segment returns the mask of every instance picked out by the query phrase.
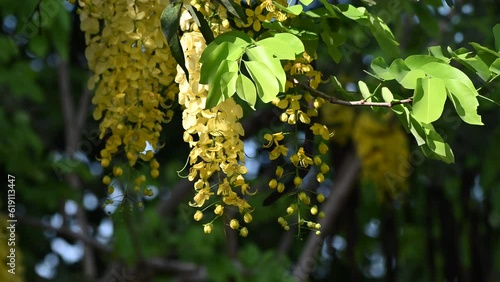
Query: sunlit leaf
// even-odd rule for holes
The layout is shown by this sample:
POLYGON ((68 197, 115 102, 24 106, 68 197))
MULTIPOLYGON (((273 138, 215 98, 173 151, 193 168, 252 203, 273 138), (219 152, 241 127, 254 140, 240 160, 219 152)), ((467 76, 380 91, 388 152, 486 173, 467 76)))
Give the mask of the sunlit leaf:
MULTIPOLYGON (((274 36, 277 40, 278 39, 287 43, 286 48, 288 48, 292 50, 295 54, 299 54, 303 52, 304 52, 304 46, 301 40, 296 36, 292 34, 288 33, 279 33, 274 36)), ((285 46, 280 46, 283 47, 285 46)))
POLYGON ((394 79, 394 77, 390 72, 389 66, 387 64, 385 60, 381 57, 377 57, 373 61, 372 60, 371 67, 377 76, 384 80, 390 80, 394 79))
POLYGON ((390 74, 406 89, 415 89, 417 79, 420 78, 425 77, 425 72, 417 68, 415 69, 410 69, 405 63, 402 59, 396 59, 391 65, 389 69, 390 74))
POLYGON ((272 101, 276 97, 279 92, 279 86, 278 82, 276 78, 268 67, 264 64, 260 62, 256 61, 246 61, 245 66, 252 78, 256 86, 257 92, 260 98, 264 103, 268 103, 272 101))
MULTIPOLYGON (((205 107, 207 110, 215 106, 224 101, 226 97, 223 96, 222 78, 226 73, 231 72, 238 72, 238 66, 235 61, 227 60, 223 60, 218 66, 214 76, 209 84, 209 90, 207 95, 207 99, 205 107)), ((226 87, 227 95, 230 89, 226 87)))
POLYGON ((470 124, 482 125, 481 118, 477 113, 477 108, 479 104, 477 100, 477 96, 478 94, 471 80, 461 71, 449 65, 435 62, 432 62, 425 65, 421 68, 427 75, 437 78, 441 78, 444 82, 451 100, 452 101, 459 116, 466 122, 470 124))
POLYGON ((489 70, 494 73, 498 75, 500 74, 500 58, 497 59, 490 65, 489 70))
POLYGON ((392 102, 394 99, 394 97, 392 93, 387 87, 383 87, 381 90, 381 93, 383 98, 385 102, 392 102))
POLYGON ((447 90, 448 88, 448 94, 453 103, 457 113, 462 120, 470 124, 483 125, 481 118, 477 113, 477 108, 479 105, 477 98, 478 92, 473 88, 471 89, 464 81, 453 79, 446 79, 444 80, 447 90))
POLYGON ((370 92, 368 87, 365 82, 361 81, 359 81, 358 84, 359 89, 363 97, 366 101, 371 102, 371 98, 372 94, 370 92))
POLYGON ((443 111, 446 98, 446 89, 443 81, 438 78, 418 78, 413 98, 413 113, 416 119, 424 123, 431 123, 437 120, 441 115, 443 111))
POLYGON ((478 56, 470 56, 471 52, 464 53, 460 54, 454 52, 450 50, 450 53, 454 59, 462 64, 472 71, 476 72, 480 76, 483 81, 487 81, 490 77, 491 76, 491 72, 487 64, 478 56))
POLYGON ((260 62, 267 66, 271 72, 273 76, 275 76, 278 81, 279 85, 279 91, 281 92, 285 91, 286 75, 281 64, 279 59, 273 57, 272 53, 269 53, 265 47, 259 46, 255 46, 257 47, 251 48, 246 50, 246 54, 247 54, 250 60, 260 62))
POLYGON ((445 56, 444 55, 442 51, 442 50, 441 46, 432 46, 428 48, 429 52, 432 56, 441 60, 446 63, 448 63, 450 59, 445 56))
POLYGON ((238 72, 227 72, 222 74, 221 79, 221 89, 222 95, 224 98, 224 100, 233 96, 236 91, 236 81, 238 77, 238 72))
POLYGON ((239 97, 250 105, 252 109, 255 109, 255 106, 257 98, 256 90, 255 86, 251 80, 243 74, 239 74, 237 78, 236 83, 236 92, 239 97))
POLYGON ((216 74, 216 71, 219 67, 221 62, 225 60, 230 60, 235 61, 239 59, 243 54, 245 50, 244 47, 228 42, 223 42, 217 46, 210 52, 205 52, 200 59, 200 63, 203 63, 200 72, 200 78, 199 82, 205 84, 210 84, 213 80, 216 74))
POLYGON ((424 128, 426 135, 426 146, 422 146, 422 150, 426 156, 440 160, 446 163, 454 163, 454 155, 450 147, 443 139, 435 130, 431 124, 424 124, 424 128))

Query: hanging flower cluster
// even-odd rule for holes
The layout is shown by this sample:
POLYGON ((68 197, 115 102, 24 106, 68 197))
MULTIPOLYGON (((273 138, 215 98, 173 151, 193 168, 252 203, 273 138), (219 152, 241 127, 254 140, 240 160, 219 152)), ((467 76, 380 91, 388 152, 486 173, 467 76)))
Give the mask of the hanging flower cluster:
MULTIPOLYGON (((287 175, 293 174, 293 184, 297 189, 296 197, 287 208, 285 216, 278 219, 278 223, 286 230, 290 230, 289 223, 286 217, 296 216, 299 225, 315 231, 319 235, 320 224, 308 218, 317 216, 322 217, 323 213, 318 211, 318 205, 324 201, 324 195, 302 189, 303 180, 300 171, 310 171, 313 166, 317 183, 324 183, 325 175, 329 170, 329 166, 324 161, 328 148, 327 143, 331 136, 329 129, 324 125, 311 121, 318 116, 318 111, 325 103, 324 99, 312 96, 309 92, 301 92, 287 81, 287 92, 296 92, 296 94, 286 94, 273 100, 273 105, 282 110, 280 117, 281 122, 294 126, 295 130, 291 132, 280 132, 264 135, 265 142, 263 146, 270 149, 269 158, 273 160, 283 157, 294 166, 292 171, 284 175, 284 166, 278 166, 275 173, 276 177, 269 181, 269 187, 280 193, 285 191, 287 175), (305 124, 312 133, 314 140, 298 140, 298 124, 305 124), (300 212, 301 208, 308 208, 311 214, 300 212), (289 136, 294 142, 287 142, 285 135, 289 136), (311 199, 311 195, 316 195, 316 203, 311 199), (295 144, 295 148, 289 148, 291 144, 295 144), (305 144, 314 142, 314 146, 305 144)), ((283 69, 291 76, 301 76, 308 80, 311 87, 316 89, 321 80, 321 73, 313 68, 311 64, 313 58, 304 52, 302 56, 285 64, 283 69)))
MULTIPOLYGON (((179 85, 179 102, 184 108, 182 119, 182 123, 185 130, 184 141, 190 144, 191 150, 189 157, 190 171, 188 177, 189 181, 195 181, 194 186, 196 194, 190 205, 201 209, 194 214, 195 220, 202 220, 205 210, 211 205, 205 206, 215 193, 222 201, 216 203, 214 209, 215 218, 208 223, 204 224, 204 232, 211 233, 213 226, 213 220, 225 214, 225 207, 232 206, 236 207, 243 216, 243 220, 248 223, 252 220, 251 213, 251 207, 245 199, 245 195, 249 194, 249 187, 243 176, 248 171, 244 164, 244 145, 240 137, 244 135, 243 127, 238 121, 243 115, 243 109, 232 99, 228 99, 212 109, 204 109, 208 92, 208 86, 199 84, 200 74, 200 65, 199 60, 206 46, 205 40, 200 32, 193 28, 190 17, 186 15, 187 11, 183 11, 181 18, 181 28, 184 32, 181 41, 189 75, 189 82, 180 66, 178 66, 175 80, 179 85), (212 184, 217 185, 217 189, 213 189, 212 184)), ((247 236, 248 232, 247 227, 241 227, 239 222, 235 217, 229 220, 229 226, 233 229, 239 230, 241 236, 247 236)))
MULTIPOLYGON (((123 149, 130 166, 134 166, 139 159, 150 163, 152 177, 159 177, 159 164, 154 158, 154 151, 158 148, 159 136, 162 129, 161 123, 170 121, 174 112, 169 109, 177 92, 177 86, 173 83, 175 74, 175 62, 166 43, 160 27, 160 14, 169 2, 165 0, 116 1, 78 0, 82 32, 84 30, 87 47, 85 52, 89 68, 94 72, 88 83, 89 89, 96 89, 92 102, 96 106, 93 115, 96 120, 101 120, 100 129, 100 139, 107 137, 106 146, 101 152, 101 165, 108 168, 114 155, 123 149), (148 143, 153 149, 145 152, 148 143)), ((145 175, 138 175, 135 181, 136 191, 145 180, 145 175)), ((117 177, 123 174, 123 169, 116 165, 113 169, 113 175, 117 177)), ((102 181, 108 186, 111 181, 110 176, 105 176, 102 181)))
MULTIPOLYGON (((183 7, 180 19, 181 39, 189 80, 181 67, 177 65, 160 29, 160 16, 168 0, 118 0, 109 2, 98 0, 78 0, 81 25, 87 42, 86 56, 93 75, 87 84, 97 91, 92 101, 95 105, 94 118, 100 121, 100 138, 106 138, 106 146, 101 152, 101 165, 106 168, 112 164, 114 155, 122 151, 132 167, 139 161, 149 162, 152 177, 158 177, 160 164, 154 157, 163 123, 171 120, 173 113, 170 107, 176 98, 183 108, 182 121, 184 132, 183 139, 190 146, 188 179, 193 182, 195 193, 190 205, 197 208, 193 218, 197 221, 207 220, 203 227, 204 232, 211 233, 215 219, 222 218, 229 227, 239 231, 241 236, 247 236, 248 229, 241 225, 252 222, 252 208, 245 198, 252 193, 244 177, 247 172, 242 137, 245 133, 239 120, 243 117, 243 109, 231 97, 211 109, 205 109, 209 86, 200 84, 200 58, 206 47, 205 40, 190 12, 183 7), (242 218, 236 217, 226 211, 231 208, 238 210, 242 218), (211 217, 206 216, 209 208, 214 212, 211 217), (152 150, 146 150, 148 143, 152 150)), ((275 172, 276 177, 270 180, 269 187, 285 193, 287 176, 292 176, 295 198, 278 222, 288 231, 290 221, 285 218, 296 215, 298 224, 319 233, 320 226, 314 217, 323 217, 318 207, 325 199, 324 195, 302 189, 305 171, 311 172, 318 183, 323 183, 330 169, 326 155, 332 134, 328 127, 318 121, 319 110, 326 104, 324 99, 316 97, 287 81, 285 92, 273 100, 272 104, 281 110, 280 119, 290 131, 265 134, 264 147, 269 148, 269 159, 274 160, 284 159, 275 172), (309 139, 301 141, 299 131, 310 131, 309 139), (308 214, 301 212, 304 208, 309 210, 308 214)), ((377 183, 388 182, 380 178, 380 170, 391 173, 397 156, 408 156, 407 145, 403 133, 371 122, 370 118, 361 115, 355 131, 345 134, 357 142, 358 152, 363 162, 364 176, 377 183), (389 139, 376 142, 374 136, 364 137, 371 133, 389 139), (402 149, 392 155, 385 150, 396 147, 402 149), (387 146, 388 141, 396 145, 387 146)), ((279 9, 288 5, 285 0, 248 2, 241 6, 247 17, 246 23, 228 14, 226 8, 215 1, 192 0, 189 4, 204 16, 215 36, 228 31, 233 24, 250 35, 261 34, 264 22, 277 21, 282 22, 294 16, 279 9)), ((305 81, 314 90, 321 82, 322 73, 313 67, 314 56, 305 52, 296 59, 284 63, 283 68, 287 75, 305 81)), ((113 193, 112 178, 125 174, 122 167, 114 164, 112 174, 103 178, 109 193, 113 193)), ((135 191, 147 180, 145 175, 139 175, 134 179, 135 191)), ((352 122, 354 114, 351 110, 348 120, 352 122)), ((396 186, 405 182, 397 177, 396 186)), ((151 195, 151 191, 144 190, 144 194, 151 195)))

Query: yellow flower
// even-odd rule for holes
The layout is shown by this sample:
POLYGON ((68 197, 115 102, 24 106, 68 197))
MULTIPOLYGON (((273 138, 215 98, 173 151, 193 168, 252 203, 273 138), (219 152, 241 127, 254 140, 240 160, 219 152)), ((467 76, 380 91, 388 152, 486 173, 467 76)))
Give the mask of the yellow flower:
POLYGON ((209 190, 211 189, 209 188, 204 188, 199 191, 198 192, 194 198, 194 203, 189 203, 190 206, 201 207, 204 205, 205 201, 209 199, 211 195, 215 194, 209 190))
POLYGON ((251 214, 249 213, 245 213, 244 216, 244 222, 246 223, 250 223, 252 220, 253 219, 251 214))
POLYGON ((203 211, 202 213, 199 209, 194 215, 194 219, 197 221, 200 221, 203 217, 203 211))
POLYGON ((287 156, 288 150, 288 148, 283 145, 277 145, 269 154, 269 156, 270 160, 274 160, 278 158, 280 155, 287 156))
POLYGON ((216 207, 214 211, 215 214, 220 216, 221 215, 222 215, 224 211, 224 207, 221 205, 216 205, 216 207))
POLYGON ((306 155, 303 147, 300 147, 296 154, 292 155, 292 156, 290 159, 295 166, 298 166, 306 168, 307 167, 313 164, 313 162, 312 158, 306 155))
POLYGON ((245 227, 244 227, 240 229, 240 236, 245 237, 249 236, 248 235, 248 229, 245 227))
POLYGON ((230 223, 229 224, 230 228, 233 229, 238 229, 239 227, 239 223, 237 219, 231 219, 230 223))
POLYGON ((318 123, 314 123, 310 128, 313 132, 314 135, 318 135, 322 137, 325 140, 329 140, 330 138, 330 133, 328 128, 324 125, 318 123))
POLYGON ((247 9, 246 8, 245 13, 247 16, 247 22, 249 22, 245 25, 242 26, 246 27, 252 25, 253 29, 257 32, 261 30, 261 22, 265 21, 266 20, 266 16, 262 15, 262 6, 258 5, 255 9, 256 10, 247 9))
POLYGON ((213 224, 211 223, 207 223, 209 224, 205 224, 204 227, 204 233, 208 234, 212 232, 213 228, 213 224))

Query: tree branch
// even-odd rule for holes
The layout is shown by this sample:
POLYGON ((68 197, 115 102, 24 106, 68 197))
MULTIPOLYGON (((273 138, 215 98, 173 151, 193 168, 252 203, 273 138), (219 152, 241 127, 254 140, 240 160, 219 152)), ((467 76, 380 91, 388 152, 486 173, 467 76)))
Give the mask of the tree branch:
MULTIPOLYGON (((58 81, 64 122, 65 134, 65 140, 66 152, 70 157, 75 153, 81 140, 82 130, 84 123, 84 119, 80 121, 78 119, 85 113, 75 112, 74 102, 72 98, 72 94, 69 64, 67 61, 62 60, 59 65, 58 72, 59 79, 58 81)), ((97 273, 94 251, 91 245, 86 244, 84 250, 84 255, 83 262, 85 275, 93 279, 97 273)), ((86 236, 90 240, 88 233, 88 223, 85 210, 80 203, 78 206, 76 217, 77 221, 82 231, 82 236, 86 236)), ((82 197, 81 191, 82 183, 78 176, 74 173, 70 173, 66 175, 66 179, 72 188, 80 192, 79 196, 82 197)), ((80 105, 79 110, 86 111, 87 106, 83 105, 80 105)), ((88 103, 88 96, 87 100, 83 100, 87 95, 83 95, 81 102, 88 103)))
POLYGON ((356 106, 364 106, 385 107, 390 108, 396 105, 403 104, 407 104, 412 102, 414 100, 411 98, 409 98, 397 101, 389 102, 370 102, 364 99, 357 101, 350 101, 339 99, 333 96, 327 94, 321 91, 314 89, 307 85, 300 82, 294 77, 288 76, 289 81, 290 81, 296 86, 306 91, 310 92, 312 96, 320 97, 333 104, 336 104, 353 107, 356 106))
POLYGON ((52 231, 61 236, 64 236, 73 239, 80 240, 86 244, 102 252, 107 253, 111 253, 111 248, 100 243, 90 238, 84 234, 71 231, 71 229, 66 227, 62 227, 58 228, 54 227, 49 224, 45 224, 40 220, 32 217, 22 216, 17 215, 17 218, 20 224, 23 225, 34 227, 46 230, 52 231))

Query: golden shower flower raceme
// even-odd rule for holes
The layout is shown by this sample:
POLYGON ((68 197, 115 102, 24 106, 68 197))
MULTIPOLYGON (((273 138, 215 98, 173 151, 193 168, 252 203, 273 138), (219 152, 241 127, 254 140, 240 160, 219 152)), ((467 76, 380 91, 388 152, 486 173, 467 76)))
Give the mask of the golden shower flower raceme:
MULTIPOLYGON (((153 159, 154 153, 158 148, 161 124, 169 121, 174 113, 168 108, 174 100, 177 86, 173 83, 176 70, 175 63, 160 28, 160 20, 158 16, 169 2, 165 0, 150 0, 132 1, 122 0, 112 1, 90 0, 78 0, 78 12, 81 22, 80 27, 84 33, 87 46, 85 53, 89 67, 93 74, 88 81, 88 87, 96 90, 91 102, 96 106, 92 116, 100 122, 100 139, 107 138, 105 147, 101 152, 101 165, 106 168, 111 164, 114 156, 123 150, 130 166, 134 166, 140 160, 151 162, 151 177, 159 177, 159 164, 153 159), (145 151, 149 144, 151 151, 145 151)), ((114 167, 114 175, 118 177, 122 175, 123 169, 114 167)))
MULTIPOLYGON (((222 216, 225 212, 225 207, 232 206, 237 208, 240 213, 248 218, 251 207, 243 196, 249 195, 249 186, 245 181, 243 176, 248 172, 244 164, 245 159, 243 142, 240 137, 244 135, 243 128, 239 120, 243 115, 243 109, 232 99, 227 99, 219 105, 210 109, 205 109, 208 92, 208 86, 199 83, 201 66, 199 60, 207 45, 200 31, 186 30, 180 40, 184 52, 189 78, 189 82, 183 70, 178 65, 175 80, 179 85, 179 104, 183 106, 182 124, 185 131, 183 137, 184 141, 188 143, 191 149, 189 156, 190 171, 187 178, 192 181, 196 180, 194 187, 197 193, 190 205, 196 207, 202 207, 215 196, 219 199, 214 210, 215 216, 222 216), (215 177, 220 180, 215 193, 209 181, 215 177)), ((235 229, 239 228, 239 222, 234 219, 231 227, 235 229)), ((184 16, 185 21, 190 21, 189 17, 184 16)), ((210 225, 204 225, 207 232, 210 225)), ((189 26, 184 21, 180 25, 189 26)), ((200 9, 204 7, 200 4, 200 9)))

